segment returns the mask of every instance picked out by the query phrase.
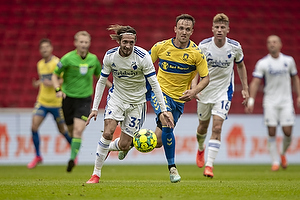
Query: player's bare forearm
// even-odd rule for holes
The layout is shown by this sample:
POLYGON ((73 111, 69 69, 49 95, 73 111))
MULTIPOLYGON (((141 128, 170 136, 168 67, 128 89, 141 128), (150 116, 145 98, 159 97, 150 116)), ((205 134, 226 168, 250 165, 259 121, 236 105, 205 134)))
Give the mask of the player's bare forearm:
POLYGON ((292 77, 293 85, 297 95, 297 100, 296 104, 297 102, 297 107, 300 108, 300 83, 298 75, 296 75, 292 77))
POLYGON ((192 81, 191 85, 191 89, 195 88, 197 85, 199 77, 199 76, 198 72, 192 81))
POLYGON ((196 87, 190 90, 186 90, 183 94, 183 96, 179 97, 179 100, 186 101, 186 102, 192 100, 193 98, 197 98, 197 94, 200 92, 208 85, 209 81, 209 76, 205 76, 207 77, 203 77, 199 83, 198 83, 196 87))
POLYGON ((39 86, 41 82, 40 80, 33 79, 32 82, 33 87, 35 88, 39 87, 39 86))
POLYGON ((258 78, 254 77, 251 82, 250 85, 250 98, 251 96, 254 100, 255 98, 257 93, 261 80, 258 78))
POLYGON ((245 65, 243 61, 241 63, 237 64, 238 68, 237 67, 238 75, 239 75, 243 90, 246 91, 248 91, 247 73, 245 65))
POLYGON ((195 88, 192 89, 195 90, 195 94, 197 94, 201 92, 209 83, 209 75, 208 75, 205 77, 201 78, 200 82, 197 84, 195 88))
POLYGON ((51 78, 52 82, 54 88, 60 87, 60 82, 59 84, 58 76, 57 75, 53 73, 51 78))

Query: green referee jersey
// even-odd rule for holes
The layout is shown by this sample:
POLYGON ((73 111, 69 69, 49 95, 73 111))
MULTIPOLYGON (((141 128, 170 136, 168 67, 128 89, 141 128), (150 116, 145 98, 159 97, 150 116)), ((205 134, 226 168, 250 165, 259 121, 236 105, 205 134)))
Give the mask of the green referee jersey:
POLYGON ((101 65, 96 55, 92 54, 93 53, 88 53, 84 60, 77 54, 77 50, 73 50, 62 57, 60 61, 57 65, 54 71, 55 74, 59 75, 63 72, 63 80, 62 90, 67 96, 75 98, 85 98, 91 96, 93 93, 93 75, 99 76, 101 71, 101 65))

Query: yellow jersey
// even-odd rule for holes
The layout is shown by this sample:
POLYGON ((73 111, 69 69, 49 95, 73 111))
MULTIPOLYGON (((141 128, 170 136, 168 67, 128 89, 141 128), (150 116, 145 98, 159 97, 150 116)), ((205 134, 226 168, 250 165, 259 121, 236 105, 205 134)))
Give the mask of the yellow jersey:
POLYGON ((180 96, 181 97, 186 90, 190 89, 191 83, 197 72, 199 73, 200 77, 205 77, 209 73, 205 56, 194 42, 190 40, 190 41, 187 47, 183 49, 176 47, 173 42, 173 38, 156 43, 151 49, 150 52, 153 63, 159 58, 159 67, 158 71, 157 76, 158 81, 163 92, 177 102, 184 103, 185 101, 178 100, 180 96))
MULTIPOLYGON (((62 99, 61 98, 57 98, 56 95, 55 89, 51 86, 45 86, 42 82, 39 87, 39 92, 37 98, 37 102, 46 107, 61 107, 62 103, 62 99)), ((56 66, 59 61, 59 58, 55 56, 52 56, 51 60, 45 63, 45 59, 41 59, 37 64, 37 69, 39 76, 40 80, 48 79, 51 80, 52 74, 56 66)))

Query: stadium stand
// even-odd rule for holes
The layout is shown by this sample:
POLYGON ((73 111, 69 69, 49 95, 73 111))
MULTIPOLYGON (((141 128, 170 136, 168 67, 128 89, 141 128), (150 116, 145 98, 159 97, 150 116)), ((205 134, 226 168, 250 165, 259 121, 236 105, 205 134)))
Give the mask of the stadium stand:
MULTIPOLYGON (((174 36, 173 28, 175 23, 175 17, 180 14, 187 13, 195 17, 196 23, 192 40, 198 44, 202 39, 212 36, 211 30, 212 18, 216 13, 223 12, 229 16, 231 31, 228 36, 237 40, 242 44, 245 56, 245 62, 248 69, 248 78, 250 82, 255 64, 258 59, 267 54, 267 50, 265 45, 266 37, 271 34, 276 34, 281 37, 284 45, 283 52, 294 57, 298 65, 300 65, 300 58, 298 54, 300 50, 300 37, 298 33, 300 29, 299 18, 300 1, 286 1, 282 2, 269 0, 261 1, 246 0, 242 1, 229 0, 225 1, 217 0, 213 1, 207 0, 188 0, 184 1, 176 0, 169 1, 163 0, 158 1, 146 0, 87 0, 83 1, 73 0, 68 1, 58 0, 47 1, 43 0, 38 1, 30 0, 12 0, 0 2, 0 43, 2 51, 0 55, 1 64, 0 73, 0 107, 13 107, 20 108, 33 107, 38 90, 31 86, 31 78, 37 78, 36 63, 40 58, 38 50, 38 43, 41 38, 46 37, 52 40, 54 47, 54 54, 60 57, 74 48, 73 43, 73 35, 80 30, 87 30, 92 36, 92 45, 90 50, 102 60, 105 51, 117 44, 109 39, 109 32, 105 29, 111 24, 131 25, 136 28, 138 35, 137 45, 149 49, 158 41, 169 38, 174 36)), ((241 85, 236 75, 235 93, 230 113, 244 113, 240 91, 241 85)), ((196 100, 186 103, 185 112, 196 113, 196 100)), ((262 106, 256 106, 255 113, 262 113, 262 106)), ((262 91, 260 91, 257 98, 257 103, 262 101, 262 91)), ((105 99, 100 103, 100 107, 104 109, 105 99)), ((148 112, 152 112, 150 106, 148 112)))

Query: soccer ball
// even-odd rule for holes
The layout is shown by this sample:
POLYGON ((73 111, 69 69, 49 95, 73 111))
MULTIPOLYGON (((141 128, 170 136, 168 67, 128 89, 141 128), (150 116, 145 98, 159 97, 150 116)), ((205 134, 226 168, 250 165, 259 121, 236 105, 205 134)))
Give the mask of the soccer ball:
POLYGON ((134 134, 133 141, 134 147, 139 151, 145 153, 152 151, 156 146, 157 144, 157 138, 155 134, 152 130, 148 129, 140 129, 139 131, 134 134))

